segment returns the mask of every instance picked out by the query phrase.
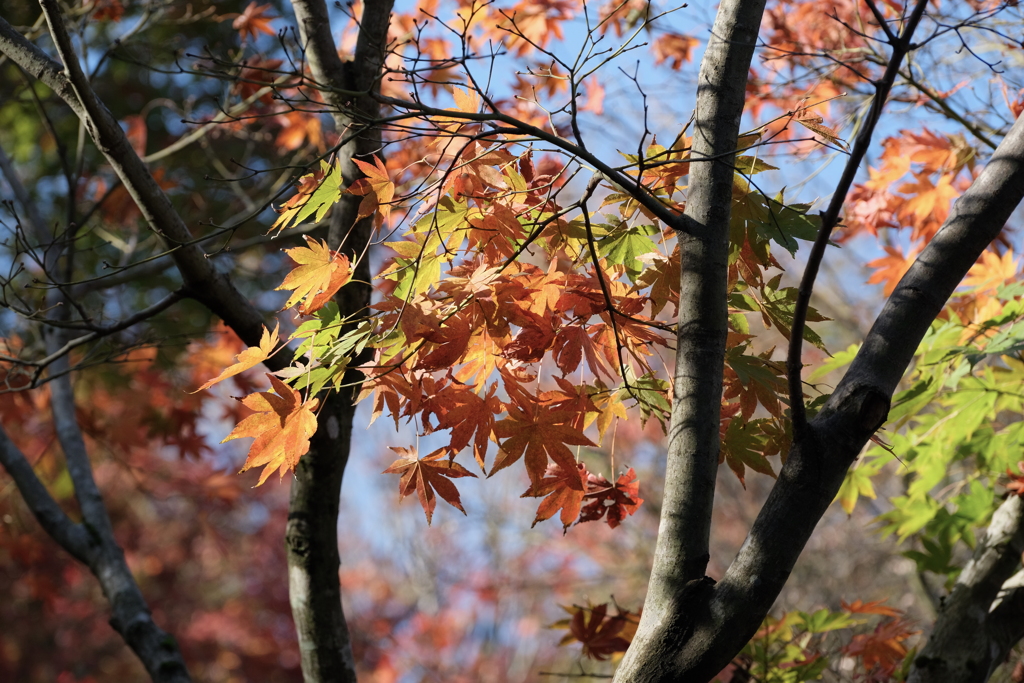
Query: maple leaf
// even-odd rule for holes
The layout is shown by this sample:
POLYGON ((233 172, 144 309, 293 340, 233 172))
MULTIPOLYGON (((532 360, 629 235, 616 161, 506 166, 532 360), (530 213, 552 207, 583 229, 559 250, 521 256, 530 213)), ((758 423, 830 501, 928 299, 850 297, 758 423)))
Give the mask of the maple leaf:
POLYGON ((914 219, 921 222, 931 219, 940 224, 944 222, 948 216, 951 202, 959 195, 958 190, 952 186, 953 173, 946 173, 941 175, 937 184, 932 183, 927 173, 915 173, 916 182, 902 184, 896 189, 900 192, 911 196, 902 209, 900 217, 907 223, 912 223, 914 219))
POLYGON ((438 330, 435 339, 439 339, 437 346, 419 358, 415 368, 431 371, 451 367, 466 355, 470 340, 471 330, 470 324, 464 315, 456 315, 446 321, 443 329, 438 330))
POLYGON ((472 443, 474 456, 480 467, 484 469, 486 452, 495 422, 494 416, 502 411, 501 401, 495 397, 497 382, 492 382, 486 394, 482 396, 475 393, 468 388, 457 390, 453 388, 445 398, 448 409, 439 419, 438 429, 451 429, 451 438, 448 448, 450 452, 457 453, 472 443))
POLYGON ((894 608, 890 607, 884 605, 885 599, 873 601, 865 603, 858 598, 852 603, 848 603, 844 600, 841 600, 841 606, 843 610, 852 613, 875 614, 884 616, 895 617, 901 616, 902 612, 894 608))
POLYGON ((293 290, 283 308, 289 308, 305 298, 298 311, 303 315, 308 315, 322 308, 340 288, 351 280, 352 270, 348 257, 331 251, 325 242, 318 241, 308 236, 303 236, 308 247, 298 247, 284 250, 291 259, 299 265, 288 274, 276 290, 293 290))
POLYGON ((866 265, 876 270, 866 282, 873 284, 885 282, 883 292, 885 296, 889 296, 895 288, 899 281, 912 265, 916 255, 924 245, 914 246, 909 255, 905 258, 901 248, 886 245, 884 248, 888 255, 872 261, 866 265))
POLYGON ((804 110, 794 117, 795 121, 815 133, 826 141, 839 147, 844 150, 848 149, 847 145, 838 135, 837 131, 829 127, 824 125, 822 116, 804 110))
MULTIPOLYGON (((247 99, 263 88, 274 83, 278 76, 275 72, 283 64, 283 60, 258 58, 254 60, 243 62, 241 71, 233 89, 240 94, 242 99, 247 99)), ((260 101, 266 104, 271 103, 273 97, 272 93, 268 92, 260 96, 260 101)))
POLYGON ((560 519, 564 531, 576 521, 580 514, 581 505, 585 492, 583 482, 588 476, 584 463, 578 463, 578 472, 570 471, 566 472, 557 464, 549 465, 543 478, 537 483, 531 486, 521 497, 545 497, 538 508, 532 528, 539 522, 549 519, 561 509, 560 519))
POLYGON ((275 138, 275 145, 279 150, 288 151, 293 151, 301 147, 306 140, 317 148, 322 148, 323 142, 323 133, 320 121, 317 117, 302 111, 293 111, 276 116, 274 121, 281 124, 282 128, 275 138))
POLYGON ((865 668, 869 670, 877 668, 883 672, 891 674, 907 655, 907 647, 902 642, 919 631, 912 630, 912 622, 905 619, 888 619, 879 624, 872 633, 854 635, 850 643, 841 649, 842 654, 853 657, 861 657, 865 668))
POLYGON ((615 528, 628 516, 634 514, 644 501, 638 496, 639 485, 633 468, 629 468, 613 485, 601 475, 588 474, 586 499, 589 501, 580 514, 579 523, 599 520, 604 518, 610 528, 615 528))
POLYGON ((390 179, 387 170, 379 157, 374 157, 374 165, 357 159, 352 160, 362 171, 366 177, 358 179, 349 186, 348 191, 355 195, 364 196, 359 206, 357 220, 366 217, 376 215, 375 223, 377 228, 381 227, 390 214, 392 201, 394 197, 395 185, 390 179))
POLYGON ((124 6, 120 0, 97 0, 92 6, 95 8, 92 14, 92 18, 98 21, 110 21, 119 22, 124 14, 124 6))
POLYGON ((507 10, 501 9, 496 11, 492 20, 495 24, 494 32, 497 39, 509 45, 518 56, 522 56, 536 46, 543 47, 553 38, 561 41, 563 37, 561 24, 572 17, 576 4, 568 0, 523 0, 507 10))
POLYGON ((391 447, 391 449, 402 456, 391 464, 383 473, 388 474, 401 474, 399 485, 400 497, 406 497, 415 491, 424 510, 429 526, 436 504, 435 491, 447 502, 465 514, 458 490, 449 479, 476 476, 460 465, 447 459, 448 449, 442 448, 422 458, 418 458, 416 448, 391 447))
POLYGON ((585 354, 590 371, 596 376, 604 376, 613 380, 613 376, 599 355, 597 345, 584 328, 578 325, 570 325, 561 328, 556 335, 553 344, 553 350, 556 366, 566 375, 574 372, 579 366, 585 354))
POLYGON ((290 227, 295 227, 311 216, 314 216, 314 222, 320 222, 329 210, 341 197, 343 180, 339 161, 337 166, 333 167, 321 159, 321 166, 318 172, 301 177, 298 193, 286 202, 280 210, 281 214, 271 227, 280 230, 290 227))
POLYGON ((589 111, 600 117, 604 112, 605 87, 596 77, 591 77, 584 81, 586 97, 583 105, 579 107, 580 111, 589 111))
POLYGON ((1001 257, 995 252, 987 250, 982 253, 978 263, 974 264, 961 284, 965 287, 979 290, 979 292, 990 293, 995 291, 1006 282, 1016 278, 1019 259, 1015 260, 1012 248, 1007 250, 1001 257))
POLYGON ((273 354, 279 342, 279 323, 272 333, 264 326, 262 338, 258 347, 250 347, 239 353, 236 357, 237 362, 226 369, 214 379, 210 380, 191 393, 202 391, 223 380, 238 374, 263 362, 273 354))
POLYGON ((583 607, 582 606, 562 607, 571 617, 553 624, 550 628, 567 628, 570 632, 560 640, 559 646, 577 641, 583 644, 583 654, 588 657, 602 661, 615 654, 625 652, 636 630, 639 615, 617 608, 616 615, 607 615, 608 603, 603 603, 599 605, 583 607))
POLYGON ((666 33, 653 42, 652 49, 655 59, 655 64, 659 65, 669 60, 669 66, 674 70, 679 70, 683 64, 691 61, 693 48, 701 44, 698 39, 675 33, 666 33))
POLYGON ((513 464, 525 455, 525 466, 535 489, 539 486, 547 469, 549 457, 566 472, 577 472, 577 462, 565 444, 595 446, 592 441, 576 429, 568 425, 577 416, 573 412, 562 410, 553 410, 534 401, 519 405, 507 405, 508 417, 495 424, 493 432, 496 437, 506 439, 501 444, 500 453, 493 466, 489 476, 513 464))
MULTIPOLYGON (((721 423, 721 439, 720 462, 725 461, 733 471, 745 489, 745 466, 760 473, 775 477, 774 471, 764 454, 765 448, 765 439, 760 426, 764 420, 748 420, 732 418, 721 423)), ((739 404, 730 404, 727 408, 739 408, 739 404)), ((727 406, 722 406, 724 415, 727 406)))
POLYGON ((276 35, 276 31, 270 26, 270 22, 277 17, 271 14, 272 4, 259 5, 253 0, 245 9, 242 14, 238 15, 232 23, 232 27, 239 32, 243 43, 250 37, 255 41, 260 33, 271 35, 276 35))
POLYGON ((276 393, 264 392, 251 394, 241 399, 242 404, 256 412, 241 421, 221 443, 239 438, 254 437, 254 441, 251 446, 242 472, 254 467, 265 466, 257 485, 262 485, 273 471, 279 470, 281 478, 287 470, 294 469, 300 458, 310 449, 309 439, 316 431, 317 423, 314 411, 320 400, 314 397, 302 403, 300 393, 290 388, 275 376, 267 374, 276 393))

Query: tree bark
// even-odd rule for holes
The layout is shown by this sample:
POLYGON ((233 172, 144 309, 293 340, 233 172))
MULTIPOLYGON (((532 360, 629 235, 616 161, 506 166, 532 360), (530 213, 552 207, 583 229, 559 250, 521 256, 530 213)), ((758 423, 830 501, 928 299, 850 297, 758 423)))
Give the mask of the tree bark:
POLYGON ((1024 546, 1024 500, 1017 496, 1011 496, 996 511, 983 539, 976 547, 973 558, 958 578, 951 594, 944 602, 933 630, 924 648, 914 660, 907 683, 984 683, 1004 660, 1009 651, 1024 634, 1024 614, 1020 584, 1024 574, 1018 571, 1024 546))
MULTIPOLYGON (((846 472, 872 434, 885 422, 892 395, 922 338, 964 276, 990 242, 995 239, 1024 195, 1024 119, 1019 117, 979 177, 956 202, 946 222, 905 275, 879 315, 853 363, 822 410, 809 424, 805 437, 794 444, 772 490, 735 560, 719 582, 698 578, 683 582, 664 559, 656 559, 652 588, 637 635, 616 675, 616 681, 708 681, 724 668, 754 634, 779 593, 818 521, 835 498, 846 472)), ((680 548, 684 542, 661 539, 667 525, 663 522, 659 537, 659 554, 664 544, 680 548)), ((690 493, 686 488, 670 493, 667 486, 666 497, 690 493)), ((680 534, 687 528, 676 523, 680 534)), ((677 478, 670 486, 681 486, 677 478)), ((696 529, 702 534, 703 522, 696 529)))
POLYGON ((728 239, 735 169, 734 157, 746 92, 746 81, 765 4, 764 0, 726 0, 721 3, 699 73, 695 129, 691 153, 690 184, 682 230, 678 234, 681 262, 681 282, 675 370, 664 499, 653 568, 639 630, 616 675, 616 681, 646 682, 678 680, 675 654, 690 635, 693 609, 704 601, 713 582, 706 578, 712 506, 719 460, 719 426, 727 323, 728 239))
MULTIPOLYGON (((292 483, 286 541, 288 555, 290 599, 300 646, 304 679, 308 683, 355 682, 356 668, 342 606, 338 572, 340 564, 337 534, 340 494, 344 471, 350 452, 357 386, 362 377, 358 371, 349 371, 344 378, 347 389, 324 396, 324 406, 310 450, 300 461, 292 483)), ((371 160, 381 149, 381 133, 373 123, 379 118, 379 106, 374 97, 383 68, 392 0, 365 3, 353 62, 341 63, 330 29, 329 13, 323 0, 293 0, 293 7, 310 70, 332 112, 337 133, 348 140, 338 152, 338 160, 346 186, 363 175, 353 159, 371 160)), ((361 197, 346 193, 333 209, 328 241, 332 248, 342 247, 356 265, 353 279, 336 297, 342 319, 354 319, 367 310, 371 294, 368 249, 373 229, 372 217, 356 221, 361 197)), ((355 358, 351 364, 355 366, 367 358, 355 358)))

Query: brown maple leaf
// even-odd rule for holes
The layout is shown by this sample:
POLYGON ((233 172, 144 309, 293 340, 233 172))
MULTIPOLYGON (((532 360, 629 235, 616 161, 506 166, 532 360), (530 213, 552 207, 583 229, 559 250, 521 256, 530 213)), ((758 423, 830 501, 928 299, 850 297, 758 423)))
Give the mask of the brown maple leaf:
POLYGON ((634 514, 644 500, 638 496, 639 485, 633 468, 629 468, 613 485, 601 475, 591 474, 587 477, 587 493, 585 497, 589 501, 580 514, 579 523, 604 519, 611 528, 615 528, 628 516, 634 514))
POLYGON ((294 469, 301 456, 308 452, 310 445, 309 439, 315 433, 317 424, 313 410, 317 407, 319 400, 315 398, 302 402, 300 393, 290 388, 275 376, 267 374, 276 393, 265 392, 255 393, 240 399, 244 406, 256 412, 240 422, 222 442, 248 437, 255 438, 241 472, 259 466, 266 465, 257 485, 261 485, 273 471, 278 470, 282 478, 286 471, 294 469))
POLYGON ((448 447, 450 452, 457 453, 472 443, 474 456, 480 467, 484 469, 486 452, 495 422, 494 415, 502 411, 501 401, 494 395, 498 384, 494 381, 484 395, 479 395, 467 387, 450 387, 448 398, 448 409, 439 418, 438 429, 451 429, 451 439, 448 447))
POLYGON ((415 491, 424 510, 429 526, 436 504, 435 491, 444 500, 465 514, 458 490, 449 479, 476 476, 460 465, 448 459, 448 449, 442 448, 422 458, 418 458, 416 448, 391 447, 391 449, 402 456, 391 464, 383 473, 388 474, 401 474, 399 485, 400 498, 410 495, 415 491))

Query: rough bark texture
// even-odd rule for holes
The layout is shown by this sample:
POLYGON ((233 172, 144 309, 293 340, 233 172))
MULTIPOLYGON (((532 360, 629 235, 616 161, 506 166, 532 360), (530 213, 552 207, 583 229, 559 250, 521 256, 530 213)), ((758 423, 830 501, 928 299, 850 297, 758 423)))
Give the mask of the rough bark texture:
MULTIPOLYGON (((290 599, 299 640, 304 678, 308 683, 347 682, 356 681, 355 664, 341 602, 337 533, 340 491, 351 444, 355 389, 327 395, 310 451, 300 460, 292 484, 286 540, 288 555, 290 599)), ((323 0, 296 0, 292 3, 312 77, 323 89, 324 98, 333 111, 334 123, 341 137, 349 139, 337 154, 345 184, 363 176, 352 159, 370 160, 381 149, 380 131, 371 124, 379 117, 379 106, 374 98, 383 65, 392 0, 365 3, 354 61, 342 63, 332 37, 327 8, 323 0)), ((353 281, 336 296, 342 318, 354 317, 365 311, 370 301, 370 271, 366 253, 372 233, 372 218, 355 222, 361 197, 346 194, 333 210, 328 240, 332 247, 340 245, 357 263, 353 281)), ((362 375, 352 371, 345 376, 346 385, 356 384, 362 375)))
POLYGON ((669 432, 665 493, 654 564, 639 630, 616 675, 616 681, 677 681, 680 669, 676 654, 689 637, 695 609, 704 602, 712 583, 703 576, 707 566, 712 505, 719 460, 719 422, 727 322, 728 236, 734 177, 734 155, 744 103, 746 81, 765 4, 764 0, 726 0, 721 4, 700 69, 690 179, 683 229, 678 235, 682 267, 672 416, 669 432))
POLYGON ((914 660, 908 683, 983 683, 1003 661, 1009 651, 1024 633, 1024 611, 1022 605, 1021 576, 1015 576, 1024 546, 1024 500, 1012 495, 996 511, 983 540, 977 545, 973 558, 958 578, 951 594, 944 602, 934 628, 924 648, 914 660))

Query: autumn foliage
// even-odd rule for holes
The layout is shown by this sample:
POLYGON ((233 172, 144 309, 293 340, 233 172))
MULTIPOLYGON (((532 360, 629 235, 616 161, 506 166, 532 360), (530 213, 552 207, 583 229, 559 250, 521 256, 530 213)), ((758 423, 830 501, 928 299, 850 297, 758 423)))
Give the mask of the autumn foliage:
MULTIPOLYGON (((433 535, 452 507, 472 518, 468 492, 504 486, 530 503, 532 513, 514 522, 554 528, 552 546, 471 576, 461 588, 473 609, 436 608, 433 622, 416 611, 424 601, 382 582, 370 560, 342 572, 344 588, 369 595, 355 610, 363 675, 395 682, 413 668, 410 651, 452 680, 503 680, 515 659, 507 635, 492 657, 465 653, 478 612, 506 610, 500 584, 549 563, 566 578, 553 594, 568 617, 543 625, 563 630, 582 677, 586 660, 617 663, 637 632, 643 596, 587 596, 567 584, 588 574, 575 560, 610 557, 626 533, 648 533, 660 502, 659 468, 637 466, 636 440, 660 445, 672 420, 683 213, 691 190, 695 126, 678 112, 655 112, 641 69, 609 77, 628 52, 665 78, 677 78, 699 59, 707 38, 672 11, 641 1, 526 0, 488 3, 423 0, 392 15, 382 75, 374 90, 381 120, 328 125, 328 87, 315 81, 282 7, 272 3, 171 13, 182 26, 200 23, 231 41, 229 52, 194 54, 176 76, 224 80, 224 105, 187 112, 188 128, 154 133, 151 116, 117 112, 131 147, 153 167, 154 183, 195 210, 247 216, 228 225, 203 224, 212 260, 234 239, 245 254, 232 263, 271 313, 258 345, 248 346, 206 314, 198 324, 181 314, 149 337, 123 338, 100 354, 90 338, 64 352, 75 366, 81 423, 91 449, 103 453, 100 482, 126 498, 116 509, 118 533, 130 533, 129 562, 155 597, 155 612, 179 631, 185 651, 216 681, 277 667, 280 680, 298 680, 296 647, 274 619, 287 611, 283 562, 263 537, 245 541, 245 516, 272 515, 258 533, 283 535, 285 505, 279 493, 247 490, 224 471, 236 439, 251 439, 241 471, 262 468, 254 485, 290 474, 309 451, 329 396, 352 397, 369 420, 398 432, 372 457, 398 499, 415 499, 433 535), (251 196, 204 199, 204 188, 148 150, 186 140, 196 129, 246 158, 228 170, 208 146, 218 171, 233 183, 255 178, 251 196), (174 609, 189 546, 202 555, 195 570, 218 575, 242 557, 270 557, 248 591, 225 586, 218 606, 174 609), (614 108, 625 107, 624 87, 640 102, 628 147, 600 138, 614 108), (382 138, 375 153, 347 160, 345 145, 371 126, 382 138), (369 271, 371 304, 353 313, 343 300, 369 271), (166 547, 154 546, 132 513, 169 528, 166 547), (371 226, 366 246, 351 240, 356 223, 371 226), (153 350, 190 326, 173 351, 153 350), (235 233, 262 219, 262 228, 239 240, 235 233), (343 215, 353 222, 329 233, 325 227, 343 215)), ((750 67, 743 130, 736 145, 728 235, 727 340, 718 423, 719 460, 745 489, 758 474, 776 478, 794 441, 790 400, 801 400, 813 417, 829 397, 835 375, 857 354, 829 324, 838 307, 816 301, 795 326, 799 295, 794 276, 823 223, 813 177, 849 152, 888 62, 880 47, 906 18, 909 4, 778 0, 769 3, 759 35, 766 58, 750 67), (806 342, 803 395, 789 396, 784 354, 795 333, 806 342)), ((951 588, 1004 494, 1024 495, 1019 459, 1024 307, 1019 238, 1009 227, 981 255, 926 337, 881 432, 847 475, 837 500, 848 516, 885 486, 892 503, 875 517, 881 531, 909 544, 902 559, 951 588), (900 463, 905 491, 881 483, 900 463)), ((949 217, 952 205, 977 179, 1002 133, 1024 108, 1016 82, 993 70, 986 112, 968 112, 964 68, 930 82, 918 64, 909 64, 892 99, 922 121, 887 125, 848 195, 830 249, 860 249, 856 284, 887 298, 949 217)), ((826 669, 856 662, 855 680, 900 681, 908 673, 922 630, 901 604, 855 599, 832 607, 772 615, 717 680, 816 681, 826 669)), ((48 363, 35 337, 49 304, 10 296, 11 310, 31 324, 2 338, 0 419, 65 507, 73 507, 64 467, 54 455, 55 426, 44 417, 48 363)), ((121 274, 160 255, 136 255, 141 225, 143 215, 120 180, 105 167, 75 180, 74 198, 97 224, 80 238, 99 280, 119 249, 121 274)), ((51 558, 27 532, 27 511, 0 497, 19 531, 0 531, 3 571, 45 609, 85 615, 93 604, 76 564, 51 558), (69 599, 51 584, 58 573, 73 591, 69 599)), ((953 9, 932 1, 937 52, 946 24, 980 25, 1017 4, 973 0, 953 9)), ((131 4, 110 0, 79 3, 77 10, 116 35, 131 4)), ((49 271, 37 248, 10 247, 35 281, 62 292, 91 282, 69 285, 49 271)), ((358 2, 344 10, 340 55, 351 65, 364 8, 358 2)), ((150 305, 144 280, 128 280, 123 307, 150 305)), ((80 629, 66 639, 74 647, 99 647, 80 629)), ((6 657, 19 675, 29 670, 20 653, 6 657)), ((516 613, 522 631, 537 627, 536 617, 516 613)), ((1021 45, 996 32, 999 50, 1021 45)), ((129 670, 112 654, 110 671, 129 670)))

